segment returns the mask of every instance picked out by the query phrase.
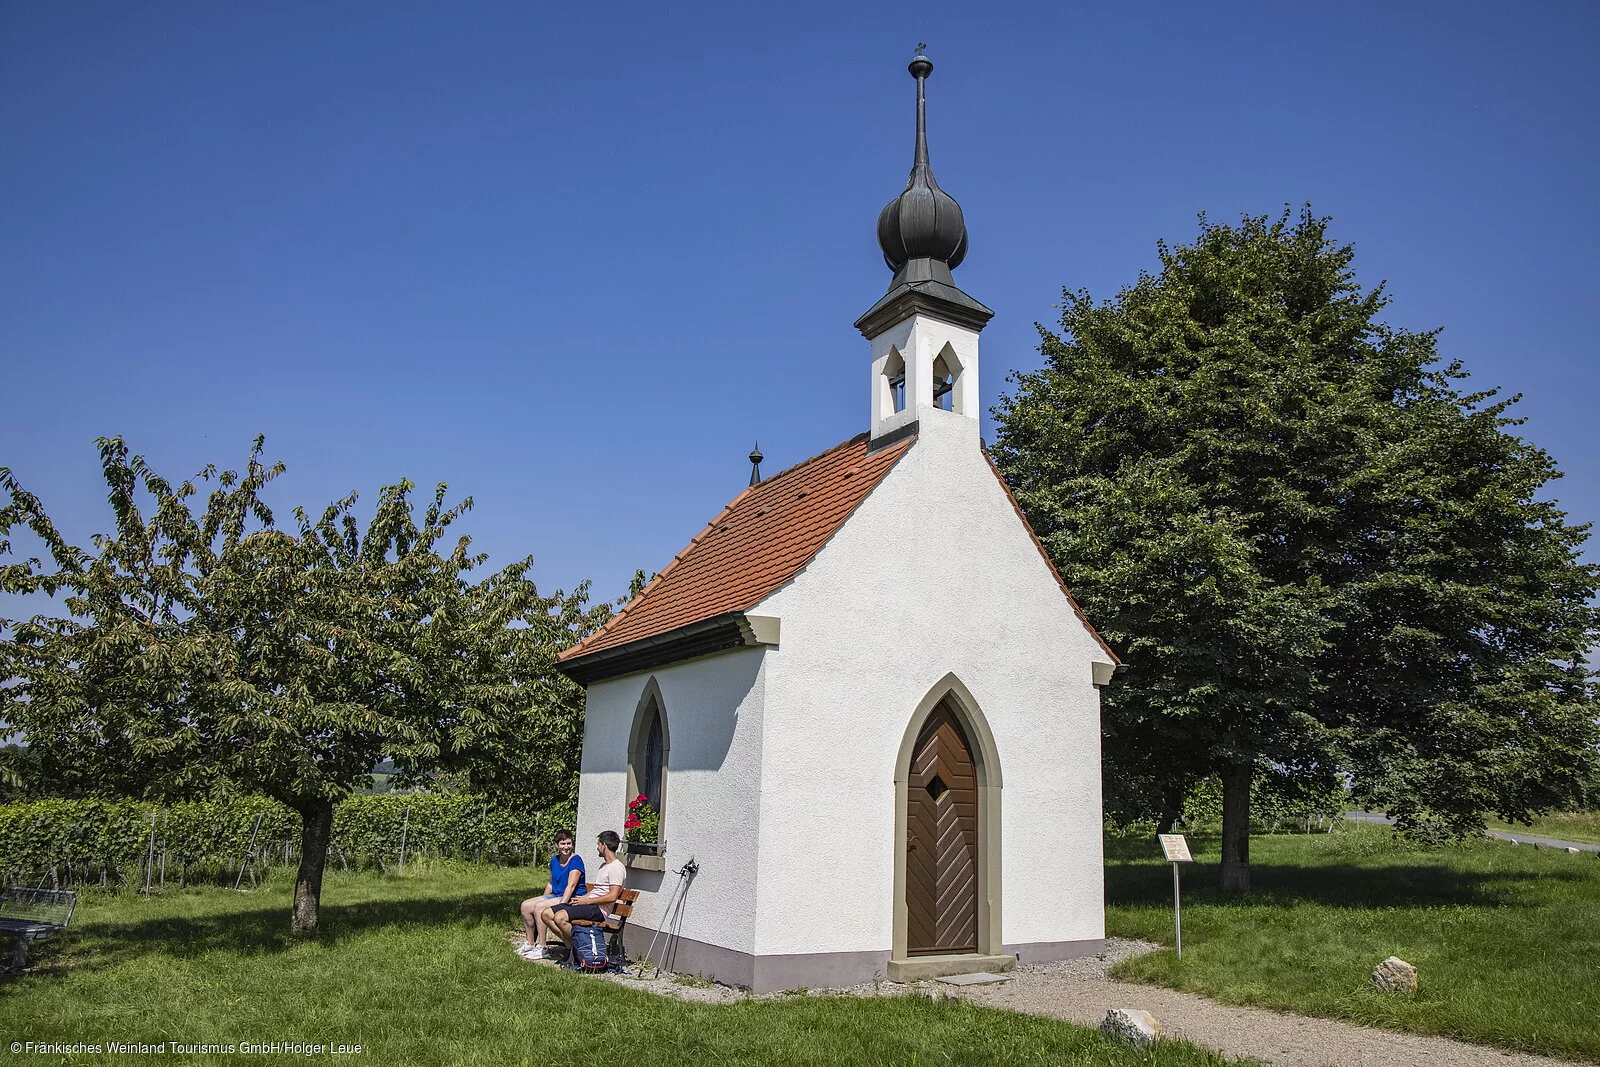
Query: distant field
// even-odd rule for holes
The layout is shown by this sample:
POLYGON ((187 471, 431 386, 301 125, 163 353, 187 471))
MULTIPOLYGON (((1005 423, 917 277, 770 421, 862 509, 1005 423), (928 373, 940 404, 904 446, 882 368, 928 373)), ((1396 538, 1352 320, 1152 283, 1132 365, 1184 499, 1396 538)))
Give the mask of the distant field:
MULTIPOLYGON (((1190 837, 1196 863, 1184 867, 1184 959, 1178 962, 1171 949, 1121 964, 1118 975, 1209 995, 1223 1001, 1335 1017, 1382 1027, 1445 1034, 1487 1045, 1600 1060, 1600 862, 1595 855, 1532 850, 1486 839, 1429 852, 1396 840, 1388 827, 1343 822, 1337 832, 1255 837, 1251 843, 1253 892, 1238 898, 1218 889, 1218 845, 1215 837, 1190 837), (1378 993, 1367 984, 1372 969, 1389 954, 1410 961, 1420 970, 1420 992, 1410 1000, 1378 993)), ((1152 837, 1108 837, 1108 927, 1112 934, 1173 943, 1171 876, 1152 837)))
POLYGON ((1489 823, 1490 828, 1515 833, 1522 833, 1588 843, 1600 844, 1600 812, 1570 812, 1566 813, 1552 813, 1536 818, 1531 825, 1506 823, 1491 819, 1489 823))
MULTIPOLYGON (((247 894, 206 887, 157 896, 85 894, 72 930, 58 947, 41 948, 36 971, 0 985, 0 1031, 8 1040, 70 1042, 308 1042, 362 1044, 363 1054, 332 1059, 359 1065, 511 1065, 594 1064, 675 1067, 695 1065, 948 1065, 1112 1067, 1221 1067, 1231 1060, 1176 1042, 1144 1054, 1071 1024, 950 1001, 905 997, 794 996, 724 1005, 690 1004, 525 962, 512 955, 506 940, 517 904, 543 872, 422 864, 400 875, 329 873, 324 896, 324 934, 307 944, 287 937, 288 876, 276 870, 265 889, 247 894)), ((155 1063, 328 1062, 329 1056, 174 1055, 13 1056, 50 1063, 155 1063)))

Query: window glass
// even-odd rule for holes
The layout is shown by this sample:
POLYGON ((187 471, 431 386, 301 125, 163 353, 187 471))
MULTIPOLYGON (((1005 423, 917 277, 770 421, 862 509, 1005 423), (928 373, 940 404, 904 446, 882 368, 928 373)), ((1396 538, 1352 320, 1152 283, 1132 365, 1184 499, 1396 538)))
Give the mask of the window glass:
POLYGON ((645 757, 640 791, 647 797, 649 802, 657 811, 661 811, 661 793, 664 740, 660 712, 652 707, 645 748, 645 757))

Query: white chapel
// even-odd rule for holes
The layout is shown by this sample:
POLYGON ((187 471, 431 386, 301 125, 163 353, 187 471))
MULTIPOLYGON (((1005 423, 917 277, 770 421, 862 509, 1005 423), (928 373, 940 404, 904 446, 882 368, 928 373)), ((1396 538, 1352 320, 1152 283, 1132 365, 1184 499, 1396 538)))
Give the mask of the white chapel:
POLYGON ((925 84, 933 65, 920 54, 910 65, 917 92, 915 160, 906 189, 880 212, 877 236, 893 276, 887 292, 855 324, 870 344, 866 432, 744 489, 606 626, 561 656, 561 669, 587 688, 577 835, 586 855, 601 829, 622 831, 627 802, 642 793, 661 815, 657 841, 626 845, 629 887, 642 890, 626 932, 630 956, 653 950, 673 968, 764 992, 979 971, 1100 952, 1104 938, 1099 691, 1119 662, 1077 607, 981 444, 979 335, 993 312, 958 288, 951 274, 968 249, 961 207, 934 182, 925 139, 925 84))

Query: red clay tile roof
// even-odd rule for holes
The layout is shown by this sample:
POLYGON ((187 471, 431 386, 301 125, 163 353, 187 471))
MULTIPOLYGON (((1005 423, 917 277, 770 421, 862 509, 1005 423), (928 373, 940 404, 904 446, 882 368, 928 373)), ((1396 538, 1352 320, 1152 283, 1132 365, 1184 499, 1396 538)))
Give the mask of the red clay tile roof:
MULTIPOLYGON (((868 434, 862 434, 784 471, 739 494, 653 581, 598 631, 557 657, 563 664, 719 615, 752 607, 801 571, 910 446, 914 437, 868 455, 868 434)), ((1004 477, 985 451, 985 457, 1016 513, 1077 616, 1116 665, 1122 662, 1082 612, 1028 521, 1004 477)))
POLYGON ((868 435, 864 433, 740 492, 641 593, 595 633, 557 657, 564 663, 725 613, 747 610, 801 571, 910 446, 913 438, 868 454, 868 435))

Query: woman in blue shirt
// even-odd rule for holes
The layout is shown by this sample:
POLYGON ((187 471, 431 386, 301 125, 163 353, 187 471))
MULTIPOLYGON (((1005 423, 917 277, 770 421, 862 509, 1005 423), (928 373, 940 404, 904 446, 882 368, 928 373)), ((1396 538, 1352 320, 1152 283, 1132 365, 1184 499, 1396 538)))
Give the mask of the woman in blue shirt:
POLYGON ((525 930, 525 943, 516 948, 516 953, 526 959, 541 959, 546 957, 544 946, 549 908, 567 903, 585 892, 585 868, 583 858, 575 853, 575 839, 572 831, 560 830, 555 835, 554 842, 556 851, 549 861, 550 876, 543 895, 525 900, 520 908, 525 930))

